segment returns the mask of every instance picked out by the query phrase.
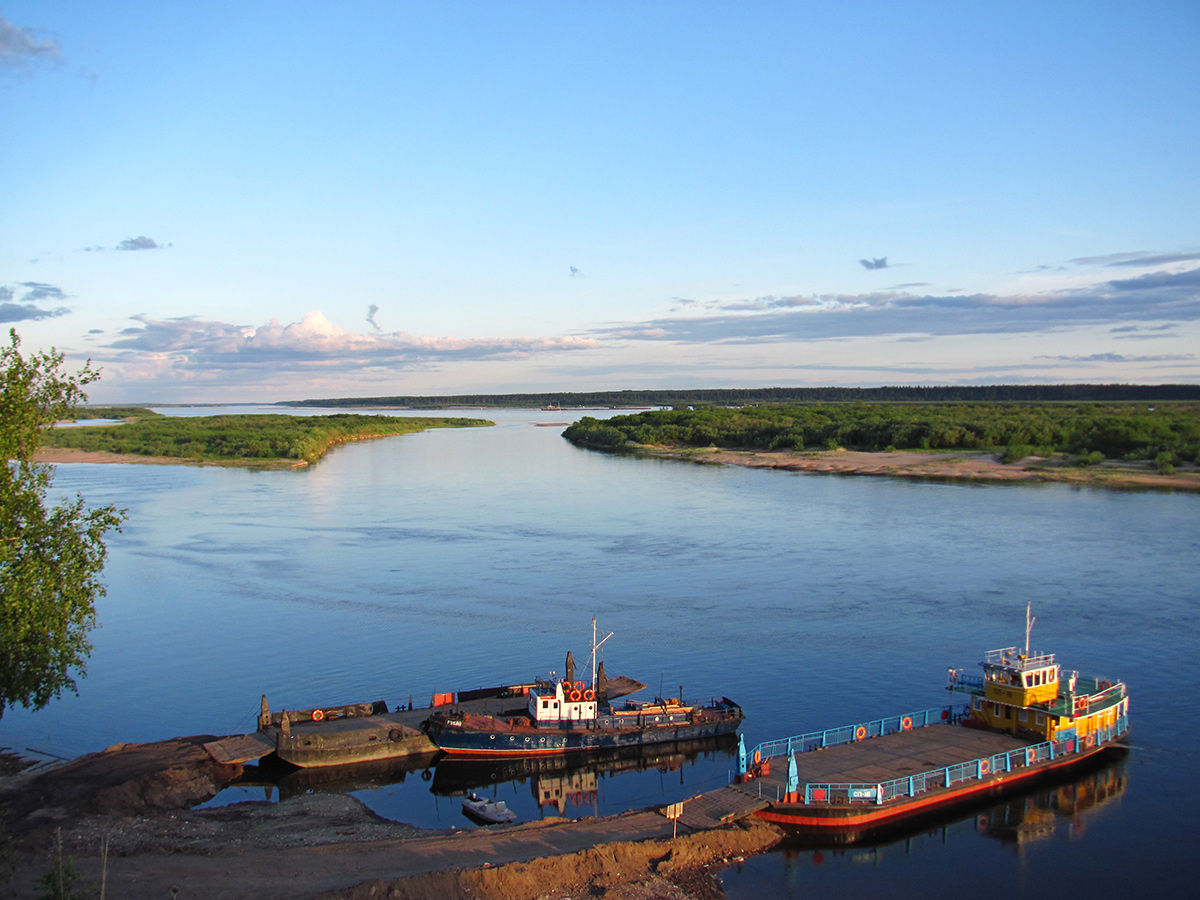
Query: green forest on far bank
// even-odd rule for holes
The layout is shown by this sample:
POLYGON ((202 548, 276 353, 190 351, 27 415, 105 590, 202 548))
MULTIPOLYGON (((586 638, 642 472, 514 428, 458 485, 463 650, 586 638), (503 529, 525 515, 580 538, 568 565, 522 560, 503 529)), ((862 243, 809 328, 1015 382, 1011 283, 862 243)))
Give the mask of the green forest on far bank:
POLYGON ((506 394, 402 395, 361 398, 333 398, 292 401, 277 405, 340 408, 382 407, 423 409, 469 407, 503 407, 512 408, 549 407, 557 409, 675 407, 701 404, 734 407, 759 404, 916 402, 921 403, 948 402, 1086 402, 1181 401, 1200 400, 1200 385, 1186 384, 1133 385, 1129 384, 999 385, 921 386, 770 388, 732 389, 658 389, 506 394))
POLYGON ((340 414, 320 416, 264 415, 224 415, 201 417, 164 416, 147 410, 128 408, 93 408, 85 412, 100 418, 126 418, 124 425, 57 427, 47 431, 42 442, 45 446, 238 465, 265 466, 314 462, 335 445, 358 440, 418 432, 431 428, 488 426, 494 424, 484 419, 340 414))
POLYGON ((577 445, 608 450, 631 450, 648 445, 691 448, 718 447, 726 449, 811 451, 843 448, 868 452, 905 449, 995 451, 1009 462, 1031 455, 1074 454, 1086 465, 1107 459, 1154 460, 1163 472, 1178 462, 1196 462, 1200 449, 1200 403, 1108 403, 957 403, 935 404, 865 403, 761 406, 735 409, 712 407, 651 411, 599 420, 587 416, 567 428, 563 436, 577 445))

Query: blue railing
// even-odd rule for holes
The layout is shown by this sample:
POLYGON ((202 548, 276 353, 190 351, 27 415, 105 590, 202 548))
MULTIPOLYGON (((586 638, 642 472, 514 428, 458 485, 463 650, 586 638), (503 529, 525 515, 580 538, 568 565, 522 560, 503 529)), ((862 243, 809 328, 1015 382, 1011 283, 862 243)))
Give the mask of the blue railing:
POLYGON ((870 803, 881 804, 900 797, 912 797, 923 792, 974 780, 980 781, 995 774, 1032 766, 1068 755, 1088 751, 1125 733, 1128 729, 1128 715, 1122 715, 1110 726, 1104 726, 1083 737, 1074 737, 1018 748, 1008 752, 979 758, 951 766, 931 770, 915 775, 874 784, 857 783, 839 784, 807 783, 804 792, 804 803, 870 803))
POLYGON ((984 680, 983 676, 969 675, 957 673, 951 682, 948 689, 953 690, 975 689, 982 690, 984 687, 984 680))
POLYGON ((935 724, 956 722, 966 709, 956 712, 955 706, 943 706, 825 730, 760 743, 751 753, 751 757, 763 759, 822 749, 859 740, 864 740, 903 730, 935 724))

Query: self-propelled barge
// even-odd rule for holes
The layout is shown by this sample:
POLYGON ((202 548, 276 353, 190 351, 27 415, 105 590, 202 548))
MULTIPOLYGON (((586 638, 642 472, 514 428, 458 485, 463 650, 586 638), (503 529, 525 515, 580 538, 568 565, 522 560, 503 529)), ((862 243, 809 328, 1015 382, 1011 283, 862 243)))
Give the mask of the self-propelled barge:
POLYGON ((736 789, 758 796, 765 805, 755 815, 800 831, 839 835, 847 843, 878 827, 942 806, 1002 792, 1042 776, 1075 767, 1123 744, 1129 728, 1127 687, 1119 681, 1063 672, 1053 654, 1029 653, 1029 632, 1033 621, 1027 612, 1026 645, 987 651, 980 676, 969 676, 961 669, 950 669, 947 690, 967 694, 969 703, 917 711, 762 743, 749 752, 741 745, 736 789))

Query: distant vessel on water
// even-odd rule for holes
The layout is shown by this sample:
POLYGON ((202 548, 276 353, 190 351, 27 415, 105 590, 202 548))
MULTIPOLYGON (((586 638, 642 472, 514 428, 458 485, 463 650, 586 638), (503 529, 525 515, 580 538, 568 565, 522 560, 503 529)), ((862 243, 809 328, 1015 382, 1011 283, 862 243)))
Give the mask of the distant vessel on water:
POLYGON ((1029 640, 1034 620, 1027 606, 1025 651, 1011 647, 986 652, 980 676, 967 676, 962 669, 950 669, 948 690, 967 694, 971 698, 965 707, 947 706, 766 742, 749 753, 740 747, 737 788, 763 799, 757 816, 803 831, 841 831, 844 842, 852 842, 868 829, 947 804, 1002 791, 1042 775, 1074 767, 1106 751, 1124 746, 1120 740, 1129 732, 1127 685, 1102 678, 1063 673, 1053 654, 1030 653, 1029 640), (870 771, 872 781, 861 778, 870 771))

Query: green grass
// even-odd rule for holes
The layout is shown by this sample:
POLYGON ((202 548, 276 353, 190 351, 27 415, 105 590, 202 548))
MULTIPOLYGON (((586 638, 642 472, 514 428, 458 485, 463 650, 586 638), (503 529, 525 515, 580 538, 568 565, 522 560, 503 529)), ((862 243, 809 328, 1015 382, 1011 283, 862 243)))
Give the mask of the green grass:
POLYGON ((175 417, 152 414, 122 424, 49 429, 42 438, 44 446, 176 459, 183 461, 265 467, 313 463, 335 445, 360 440, 418 432, 431 428, 488 426, 494 423, 483 419, 380 416, 347 414, 301 417, 286 415, 224 415, 204 417, 175 417))
POLYGON ((952 403, 948 404, 862 403, 761 406, 735 409, 710 407, 653 411, 598 420, 587 416, 567 428, 563 436, 581 446, 621 451, 643 446, 804 451, 844 448, 863 451, 910 450, 959 450, 1001 452, 1009 462, 1035 454, 1067 453, 1093 463, 1104 459, 1145 460, 1195 461, 1200 453, 1200 402, 1106 403, 952 403))

